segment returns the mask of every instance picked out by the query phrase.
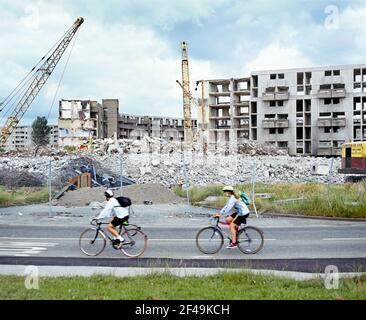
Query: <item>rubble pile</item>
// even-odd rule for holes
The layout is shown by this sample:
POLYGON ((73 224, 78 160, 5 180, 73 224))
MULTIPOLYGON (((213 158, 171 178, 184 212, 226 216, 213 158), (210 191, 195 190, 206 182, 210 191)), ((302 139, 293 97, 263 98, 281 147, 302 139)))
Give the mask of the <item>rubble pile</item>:
MULTIPOLYGON (((230 146, 223 146, 209 151, 196 144, 188 150, 183 148, 182 143, 144 136, 141 140, 121 140, 113 139, 95 140, 94 145, 94 150, 66 154, 52 150, 49 155, 37 156, 18 153, 14 154, 0 155, 0 169, 4 172, 14 170, 23 177, 19 179, 19 186, 30 186, 36 184, 36 180, 46 186, 49 175, 49 161, 52 160, 52 186, 57 187, 63 187, 67 181, 76 175, 76 170, 82 166, 92 165, 97 175, 105 175, 117 179, 122 175, 140 184, 156 183, 168 187, 179 185, 234 184, 251 182, 254 176, 255 181, 269 183, 290 182, 328 182, 328 177, 326 173, 322 175, 315 174, 318 166, 330 166, 331 159, 311 157, 292 157, 284 155, 284 151, 273 146, 260 144, 254 141, 247 141, 239 147, 238 152, 233 151, 230 146)), ((337 170, 340 166, 340 158, 335 158, 331 175, 332 184, 344 182, 344 175, 338 174, 337 170)), ((0 184, 7 184, 4 177, 0 184)))
POLYGON ((0 186, 4 186, 8 189, 18 188, 27 186, 28 187, 39 187, 44 185, 44 181, 40 178, 31 173, 24 170, 6 169, 2 168, 0 171, 0 186))
MULTIPOLYGON (((246 183, 251 182, 254 175, 255 181, 269 183, 292 182, 296 183, 303 182, 327 182, 329 175, 316 175, 316 168, 319 166, 330 166, 330 159, 310 157, 270 156, 258 156, 254 157, 246 155, 228 156, 223 156, 219 157, 214 155, 205 156, 201 155, 184 156, 151 154, 143 156, 139 155, 125 155, 123 158, 123 173, 133 180, 140 184, 147 183, 160 183, 166 186, 182 185, 188 181, 191 185, 224 184, 229 184, 246 183)), ((107 164, 115 172, 119 171, 121 157, 117 155, 113 155, 102 159, 103 163, 107 164)), ((334 183, 340 183, 344 181, 344 175, 338 174, 337 169, 340 165, 340 159, 334 159, 333 169, 331 175, 331 181, 334 183)))
MULTIPOLYGON (((163 139, 145 136, 140 140, 118 139, 99 139, 94 141, 94 151, 99 155, 112 154, 116 153, 121 154, 138 154, 156 152, 166 154, 181 153, 183 149, 183 146, 181 142, 173 141, 167 141, 163 139)), ((235 144, 231 145, 226 143, 212 147, 212 150, 208 150, 208 153, 217 155, 221 154, 225 155, 234 154, 245 154, 253 156, 258 155, 286 155, 286 151, 270 144, 264 144, 250 140, 244 140, 244 142, 239 145, 235 144)), ((189 151, 196 153, 203 153, 204 149, 204 146, 198 143, 192 145, 189 151)))

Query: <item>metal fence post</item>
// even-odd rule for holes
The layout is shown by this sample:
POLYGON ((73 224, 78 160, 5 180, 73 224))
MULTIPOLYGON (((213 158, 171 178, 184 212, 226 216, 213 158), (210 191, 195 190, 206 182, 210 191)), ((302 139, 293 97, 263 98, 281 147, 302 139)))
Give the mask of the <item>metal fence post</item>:
POLYGON ((253 166, 252 173, 252 201, 255 213, 257 218, 258 218, 257 207, 256 209, 255 200, 255 186, 256 174, 255 159, 253 159, 253 163, 252 168, 253 166))
POLYGON ((328 202, 330 202, 330 188, 331 176, 333 169, 334 158, 331 158, 331 163, 329 169, 327 180, 327 190, 328 202))
POLYGON ((52 188, 51 184, 52 178, 52 161, 50 158, 49 163, 49 167, 48 184, 49 201, 49 216, 53 215, 52 214, 52 208, 51 204, 52 198, 52 188))
POLYGON ((123 195, 123 154, 120 159, 120 189, 121 189, 120 191, 122 197, 123 195))

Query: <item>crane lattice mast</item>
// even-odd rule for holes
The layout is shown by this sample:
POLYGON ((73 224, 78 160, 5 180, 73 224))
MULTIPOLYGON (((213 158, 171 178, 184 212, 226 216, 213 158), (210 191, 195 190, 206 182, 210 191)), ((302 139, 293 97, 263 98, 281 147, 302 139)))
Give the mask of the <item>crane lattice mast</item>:
POLYGON ((52 73, 79 28, 84 21, 83 17, 79 17, 74 23, 53 52, 36 72, 33 80, 26 91, 20 99, 12 113, 8 118, 0 134, 0 145, 4 145, 22 118, 25 113, 52 73))
POLYGON ((183 98, 183 102, 184 124, 184 142, 190 145, 193 141, 192 123, 191 112, 191 100, 190 87, 189 78, 188 55, 188 46, 186 42, 181 42, 182 56, 182 76, 183 98))

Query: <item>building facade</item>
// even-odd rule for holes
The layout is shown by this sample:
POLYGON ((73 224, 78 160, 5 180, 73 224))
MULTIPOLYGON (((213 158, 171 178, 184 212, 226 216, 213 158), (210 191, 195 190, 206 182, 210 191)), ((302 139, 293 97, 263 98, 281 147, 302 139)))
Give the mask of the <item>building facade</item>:
POLYGON ((264 143, 269 143, 286 150, 291 155, 304 155, 337 156, 341 155, 341 145, 346 142, 366 140, 366 65, 348 65, 340 66, 262 71, 252 72, 250 77, 234 79, 208 80, 199 81, 202 85, 201 109, 198 127, 202 129, 204 138, 211 147, 226 143, 235 147, 240 143, 241 139, 249 139, 264 143))
MULTIPOLYGON (((150 116, 142 116, 119 113, 119 103, 118 99, 103 99, 101 104, 96 101, 84 100, 61 100, 59 104, 59 118, 58 122, 59 132, 59 147, 70 146, 79 146, 86 143, 92 139, 97 139, 110 138, 116 135, 118 139, 127 139, 138 140, 145 136, 161 138, 170 141, 183 141, 184 137, 184 132, 183 119, 177 118, 150 116)), ((193 120, 194 131, 197 126, 197 120, 193 120)))
MULTIPOLYGON (((31 150, 34 146, 31 135, 32 135, 32 126, 17 126, 10 136, 5 145, 5 149, 9 151, 18 151, 31 150)), ((49 147, 58 147, 58 125, 48 125, 51 127, 49 147)))

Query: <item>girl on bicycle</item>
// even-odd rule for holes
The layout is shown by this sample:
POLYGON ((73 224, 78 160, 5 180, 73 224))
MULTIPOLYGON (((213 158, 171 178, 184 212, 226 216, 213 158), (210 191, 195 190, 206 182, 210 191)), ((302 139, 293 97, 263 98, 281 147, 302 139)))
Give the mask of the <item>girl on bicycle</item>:
POLYGON ((226 247, 229 249, 237 248, 237 230, 239 225, 246 222, 246 218, 250 212, 246 204, 242 201, 241 197, 234 192, 234 188, 231 186, 225 186, 222 190, 225 196, 229 198, 225 206, 214 216, 219 217, 222 215, 227 215, 226 220, 229 225, 231 236, 232 242, 226 247), (232 215, 228 215, 232 209, 236 210, 232 215))

